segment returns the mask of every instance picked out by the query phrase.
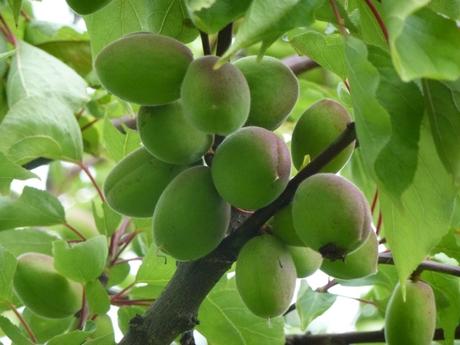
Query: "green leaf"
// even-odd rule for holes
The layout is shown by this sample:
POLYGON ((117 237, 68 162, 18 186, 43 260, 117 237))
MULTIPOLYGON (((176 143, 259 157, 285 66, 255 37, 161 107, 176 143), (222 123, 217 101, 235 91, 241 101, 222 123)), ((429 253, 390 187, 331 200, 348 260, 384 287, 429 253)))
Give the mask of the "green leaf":
POLYGON ((1 266, 0 275, 0 301, 5 302, 9 302, 12 297, 13 285, 13 281, 14 275, 16 271, 17 261, 14 255, 9 252, 4 248, 0 244, 0 268, 1 266))
POLYGON ((84 345, 114 345, 116 344, 114 341, 113 336, 112 334, 109 334, 85 341, 84 345))
POLYGON ((301 286, 296 303, 296 309, 301 321, 301 329, 306 330, 309 324, 316 318, 321 315, 331 307, 334 303, 337 297, 329 293, 317 292, 313 290, 302 280, 301 286))
POLYGON ((246 11, 252 0, 186 0, 186 5, 194 23, 200 30, 210 34, 216 33, 222 29, 228 24, 240 16, 246 11))
MULTIPOLYGON (((365 1, 359 0, 357 3, 360 15, 360 32, 363 40, 367 43, 375 45, 383 49, 388 49, 388 45, 381 29, 377 22, 374 15, 365 1)), ((378 1, 373 1, 374 7, 376 5, 377 11, 381 12, 381 5, 378 1)))
POLYGON ((458 229, 453 229, 447 234, 433 250, 433 253, 443 253, 450 257, 456 259, 460 263, 460 234, 458 229))
POLYGON ((107 274, 109 278, 106 286, 111 287, 123 283, 128 276, 130 271, 130 266, 128 262, 124 262, 126 263, 116 263, 118 264, 112 266, 107 273, 107 274))
POLYGON ((98 314, 103 314, 107 313, 110 308, 110 300, 108 294, 106 290, 99 280, 95 280, 87 283, 86 286, 86 294, 89 306, 91 313, 98 314))
POLYGON ((46 345, 80 345, 95 331, 93 330, 89 331, 75 330, 68 333, 60 335, 57 336, 52 338, 46 345))
POLYGON ((406 81, 422 78, 454 80, 460 77, 460 49, 457 43, 460 39, 460 33, 455 22, 422 7, 429 3, 429 0, 412 0, 408 1, 391 0, 383 2, 383 12, 390 36, 390 46, 394 65, 402 79, 406 81))
POLYGON ((29 252, 44 253, 42 254, 52 255, 52 243, 59 238, 39 229, 22 229, 20 230, 10 230, 0 231, 0 246, 2 246, 11 253, 16 256, 29 252))
POLYGON ((148 2, 144 0, 113 0, 108 5, 92 14, 84 17, 90 38, 93 58, 109 43, 131 32, 145 31, 149 31, 148 19, 151 14, 148 11, 148 2))
POLYGON ((438 325, 443 329, 445 338, 444 344, 449 345, 454 345, 455 331, 460 319, 460 283, 459 278, 440 273, 425 271, 421 277, 430 284, 434 291, 436 303, 436 310, 438 321, 438 325))
POLYGON ((67 331, 75 319, 73 316, 67 318, 61 319, 52 319, 41 317, 34 313, 29 309, 25 308, 22 315, 25 320, 30 327, 40 343, 44 343, 51 338, 63 333, 67 331))
POLYGON ((86 83, 76 72, 59 60, 40 49, 20 41, 16 47, 16 53, 13 59, 7 82, 8 105, 11 107, 22 99, 34 96, 49 97, 57 98, 69 105, 72 110, 78 110, 88 99, 86 91, 86 83))
POLYGON ((460 0, 432 0, 429 5, 432 10, 436 12, 440 13, 450 18, 455 20, 459 20, 460 18, 460 0))
POLYGON ((234 42, 224 55, 221 60, 225 60, 234 55, 239 49, 247 47, 258 42, 263 41, 263 51, 272 43, 284 33, 298 26, 307 26, 314 22, 315 11, 323 4, 324 0, 276 0, 268 2, 265 0, 253 0, 247 12, 244 20, 238 30, 234 42))
POLYGON ((116 161, 119 161, 131 152, 140 147, 141 143, 139 135, 137 131, 124 127, 124 133, 120 132, 111 122, 107 116, 104 120, 103 131, 103 143, 105 147, 110 158, 116 161))
POLYGON ((210 344, 217 345, 284 345, 284 321, 282 317, 278 317, 268 320, 256 316, 249 311, 243 302, 236 288, 235 279, 225 279, 217 284, 208 295, 200 308, 198 316, 200 323, 197 327, 198 331, 204 335, 210 344))
POLYGON ((22 6, 23 2, 23 0, 8 0, 8 3, 12 11, 16 25, 18 22, 18 20, 22 6))
POLYGON ((93 201, 92 206, 93 217, 97 228, 99 233, 107 236, 111 236, 117 229, 119 225, 122 218, 119 214, 112 210, 107 204, 108 203, 103 203, 99 201, 93 201))
POLYGON ((53 251, 55 262, 55 267, 59 273, 74 281, 86 283, 94 280, 102 274, 105 266, 108 254, 107 240, 105 236, 99 235, 82 242, 72 245, 63 240, 55 241, 53 244, 53 251))
POLYGON ((369 54, 376 66, 372 65, 367 58, 367 49, 363 43, 350 37, 347 41, 346 56, 354 111, 360 148, 367 171, 374 177, 380 192, 380 198, 386 237, 394 257, 400 280, 403 282, 441 239, 448 232, 456 193, 452 181, 437 155, 426 117, 424 115, 421 127, 419 124, 422 119, 419 108, 420 100, 417 89, 412 84, 405 84, 397 80, 382 52, 373 50, 369 54))
POLYGON ((6 197, 0 197, 0 230, 12 229, 17 227, 36 226, 43 226, 61 224, 65 223, 65 213, 63 208, 58 199, 45 191, 40 190, 29 187, 25 187, 21 196, 17 199, 13 199, 6 197))
POLYGON ((15 345, 33 345, 33 344, 19 329, 6 318, 2 316, 0 316, 0 329, 2 329, 5 334, 13 341, 15 345))
POLYGON ((446 169, 452 174, 457 185, 460 185, 460 125, 460 105, 457 103, 460 98, 460 83, 451 86, 447 84, 431 80, 422 80, 424 94, 427 106, 427 111, 430 121, 431 128, 437 151, 446 169))
POLYGON ((26 180, 32 178, 38 178, 38 176, 28 170, 17 164, 11 161, 0 151, 0 184, 4 185, 5 184, 9 184, 13 179, 26 180))
POLYGON ((344 41, 340 34, 332 34, 328 35, 312 30, 306 32, 295 36, 290 39, 290 43, 300 55, 305 55, 309 57, 326 69, 337 74, 341 79, 346 79, 348 75, 345 63, 345 54, 344 50, 345 46, 344 41))
POLYGON ((7 158, 16 163, 23 164, 36 158, 41 157, 52 159, 74 162, 80 161, 82 157, 83 146, 80 129, 71 109, 59 100, 54 98, 40 97, 35 96, 18 101, 8 112, 0 125, 0 150, 4 153, 7 158))
POLYGON ((136 282, 142 282, 157 286, 164 287, 168 283, 176 269, 176 264, 175 260, 170 257, 162 255, 158 255, 158 249, 153 244, 149 249, 146 255, 143 260, 142 264, 139 269, 136 278, 136 282))
POLYGON ((147 4, 149 14, 150 12, 149 23, 152 31, 157 33, 175 38, 186 43, 193 41, 199 34, 198 30, 194 26, 190 18, 183 0, 159 0, 155 1, 149 1, 147 4))

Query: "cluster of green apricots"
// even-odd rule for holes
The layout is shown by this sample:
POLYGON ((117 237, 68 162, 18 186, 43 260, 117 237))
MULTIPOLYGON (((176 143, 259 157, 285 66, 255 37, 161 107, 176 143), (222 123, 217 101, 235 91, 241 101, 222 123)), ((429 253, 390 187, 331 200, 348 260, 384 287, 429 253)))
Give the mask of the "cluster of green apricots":
MULTIPOLYGON (((297 123, 293 132, 290 152, 285 142, 273 133, 286 119, 296 103, 299 92, 298 81, 290 69, 276 58, 248 56, 217 67, 218 57, 206 56, 194 59, 190 50, 176 39, 152 33, 138 32, 129 34, 106 46, 96 57, 95 69, 103 86, 121 99, 141 105, 138 117, 138 128, 143 146, 130 154, 117 164, 109 174, 104 185, 104 191, 108 204, 118 213, 132 217, 153 217, 154 240, 160 250, 180 261, 194 260, 205 256, 216 248, 228 232, 232 207, 250 212, 267 206, 283 192, 290 178, 292 164, 299 170, 335 140, 351 121, 348 111, 336 101, 326 99, 316 103, 306 110, 297 123), (216 136, 225 137, 218 146, 213 144, 216 136), (210 152, 213 160, 204 158, 210 152)), ((284 314, 291 303, 297 278, 307 277, 319 269, 336 279, 345 280, 365 277, 377 272, 378 240, 372 225, 372 218, 368 203, 361 191, 349 181, 336 174, 350 158, 355 144, 350 144, 319 173, 305 180, 299 187, 291 203, 276 214, 268 223, 263 234, 251 239, 241 250, 236 263, 236 281, 238 290, 247 307, 255 314, 266 319, 284 314)), ((31 253, 20 256, 14 284, 17 294, 28 308, 39 315, 49 318, 64 318, 75 314, 81 306, 82 286, 62 276, 55 270, 52 256, 31 253), (45 292, 54 299, 36 299, 45 292)), ((433 292, 430 286, 420 281, 408 281, 404 300, 401 286, 397 286, 388 305, 386 334, 387 344, 423 345, 431 343, 436 317, 433 292)), ((110 1, 67 1, 81 15, 93 12, 110 1)))

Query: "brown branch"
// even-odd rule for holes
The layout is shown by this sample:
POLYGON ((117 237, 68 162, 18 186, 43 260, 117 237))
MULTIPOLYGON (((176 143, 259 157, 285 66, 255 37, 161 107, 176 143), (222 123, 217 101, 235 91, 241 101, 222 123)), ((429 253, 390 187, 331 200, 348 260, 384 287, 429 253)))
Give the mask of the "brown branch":
POLYGON ((291 56, 282 60, 282 62, 288 66, 293 72, 294 74, 299 75, 303 73, 311 70, 320 66, 319 64, 308 57, 302 56, 291 56))
POLYGON ((224 27, 218 34, 216 52, 217 57, 218 56, 222 56, 230 46, 232 41, 233 22, 224 27))
MULTIPOLYGON (((359 332, 354 332, 331 334, 322 334, 314 335, 310 334, 298 335, 291 335, 286 337, 286 345, 345 345, 352 344, 375 343, 384 343, 385 339, 384 330, 377 330, 379 331, 359 332)), ((444 340, 444 333, 442 329, 437 329, 432 340, 444 340)), ((460 327, 457 327, 455 331, 455 338, 460 339, 460 327)))
POLYGON ((202 302, 214 286, 227 271, 235 260, 240 249, 248 240, 257 235, 259 230, 273 215, 277 211, 289 203, 300 184, 307 178, 317 173, 356 139, 354 123, 350 123, 340 137, 294 177, 289 183, 285 190, 276 200, 266 207, 252 214, 245 214, 246 220, 231 232, 214 251, 205 257, 195 261, 179 263, 174 275, 161 295, 149 309, 144 316, 137 316, 131 320, 129 330, 119 345, 168 345, 179 335, 195 327, 198 322, 197 313, 202 302))
POLYGON ((33 343, 38 343, 37 337, 35 335, 31 328, 27 322, 23 317, 17 310, 15 305, 11 304, 9 304, 9 307, 11 310, 15 315, 23 327, 26 331, 33 343))
POLYGON ((210 55, 212 54, 211 45, 210 47, 209 37, 207 33, 200 31, 200 36, 202 44, 203 54, 206 55, 210 55))

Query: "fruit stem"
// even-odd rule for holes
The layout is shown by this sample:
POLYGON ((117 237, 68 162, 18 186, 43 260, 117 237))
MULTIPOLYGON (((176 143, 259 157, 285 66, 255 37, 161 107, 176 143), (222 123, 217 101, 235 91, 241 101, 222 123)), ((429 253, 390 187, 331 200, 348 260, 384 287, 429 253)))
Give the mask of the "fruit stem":
POLYGON ((375 18, 378 23, 383 34, 386 42, 388 43, 389 41, 389 36, 387 28, 380 14, 375 6, 371 0, 365 0, 366 3, 369 8, 373 14, 375 18))
POLYGON ((35 335, 30 327, 26 321, 22 316, 17 310, 15 305, 11 304, 9 304, 9 306, 11 310, 15 315, 18 319, 28 334, 33 343, 38 343, 38 341, 35 335))
POLYGON ((62 224, 78 236, 82 241, 86 241, 86 240, 85 236, 80 233, 76 228, 67 223, 62 224))
POLYGON ((106 201, 104 196, 95 179, 91 173, 88 167, 82 162, 78 162, 76 163, 87 176, 90 180, 97 192, 102 202, 105 203, 106 201))

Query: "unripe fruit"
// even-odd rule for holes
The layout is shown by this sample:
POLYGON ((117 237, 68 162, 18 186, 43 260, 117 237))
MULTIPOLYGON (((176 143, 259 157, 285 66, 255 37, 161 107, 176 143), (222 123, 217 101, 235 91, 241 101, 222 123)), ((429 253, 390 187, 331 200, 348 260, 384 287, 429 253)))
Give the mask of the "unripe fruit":
POLYGON ((246 121, 248 117, 250 108, 250 94, 248 84, 240 70, 229 63, 225 64, 218 69, 213 69, 218 59, 216 56, 206 56, 198 59, 191 63, 184 78, 182 85, 181 92, 185 115, 195 127, 204 132, 226 135, 240 128, 246 121))
POLYGON ((53 257, 47 255, 36 253, 27 253, 18 257, 18 264, 14 279, 14 287, 17 294, 27 308, 40 316, 48 318, 65 318, 74 314, 81 308, 82 290, 82 286, 69 280, 57 272, 54 267, 54 261, 53 257))
POLYGON ((169 37, 151 33, 137 32, 125 36, 109 44, 97 56, 95 62, 95 68, 98 76, 104 87, 115 95, 127 101, 145 105, 155 105, 168 103, 178 99, 180 95, 180 87, 186 71, 193 58, 191 51, 179 41, 169 37))
POLYGON ((387 345, 430 345, 434 335, 436 323, 436 309, 435 300, 432 288, 427 284, 421 281, 408 281, 406 284, 406 301, 403 300, 402 289, 399 283, 395 288, 387 306, 385 318, 385 337, 387 345))
POLYGON ((115 166, 108 175, 104 184, 104 193, 110 207, 121 214, 133 217, 151 217, 158 199, 165 188, 177 174, 186 168, 185 166, 174 165, 163 162, 154 157, 144 148, 139 148, 128 155, 115 166))
POLYGON ((292 258, 286 246, 280 241, 273 236, 266 234, 254 238, 245 244, 239 254, 236 265, 236 282, 239 293, 247 307, 256 315, 265 318, 271 318, 281 315, 286 311, 290 304, 294 293, 296 278, 296 269, 292 258))
POLYGON ((224 236, 230 222, 230 205, 219 196, 213 184, 209 168, 201 166, 190 168, 181 173, 170 183, 161 196, 153 216, 153 228, 156 245, 164 252, 181 261, 192 260, 204 256, 216 248, 224 236))
MULTIPOLYGON (((306 110, 297 123, 293 132, 291 146, 291 151, 293 162, 296 168, 300 169, 304 163, 305 156, 309 155, 311 161, 336 140, 352 120, 346 109, 340 104, 333 100, 326 99, 316 103, 306 110)), ((354 147, 354 143, 352 143, 340 153, 328 164, 321 170, 324 172, 338 172, 346 163, 352 154, 354 147)))
POLYGON ((345 280, 362 278, 368 276, 377 272, 378 260, 378 240, 376 234, 372 231, 370 231, 369 236, 363 244, 354 251, 345 256, 344 260, 337 260, 333 261, 328 259, 324 260, 320 270, 335 278, 345 280))
POLYGON ((142 107, 139 112, 137 124, 141 139, 146 149, 157 158, 165 162, 173 164, 189 164, 195 162, 208 151, 212 143, 212 136, 200 131, 193 126, 185 119, 181 102, 168 103, 169 104, 152 107, 142 107))
POLYGON ((295 266, 298 279, 299 278, 304 278, 309 276, 316 272, 320 267, 323 261, 321 254, 307 247, 301 247, 289 246, 288 249, 293 259, 295 266))
POLYGON ((238 60, 233 64, 242 71, 248 83, 251 97, 251 106, 248 120, 246 124, 252 126, 257 126, 272 130, 278 128, 285 120, 293 108, 298 98, 299 92, 299 87, 297 79, 292 71, 284 64, 276 58, 264 56, 259 62, 257 56, 250 56, 238 60))
POLYGON ((272 233, 286 244, 292 246, 304 247, 305 245, 299 237, 296 232, 293 224, 292 213, 292 203, 291 203, 276 213, 272 219, 271 224, 272 233))
POLYGON ((86 15, 95 12, 108 4, 111 0, 67 0, 68 5, 77 13, 81 15, 86 15))
POLYGON ((257 127, 245 127, 227 137, 218 148, 213 159, 212 170, 213 181, 220 195, 233 206, 246 209, 257 209, 267 205, 279 196, 286 186, 289 179, 291 163, 288 149, 284 142, 273 133, 265 129, 257 127))
POLYGON ((370 210, 362 192, 354 185, 344 178, 333 174, 321 173, 306 179, 299 187, 294 196, 292 213, 295 230, 305 245, 319 252, 325 257, 333 260, 342 258, 347 254, 358 248, 368 237, 370 229, 370 210))

